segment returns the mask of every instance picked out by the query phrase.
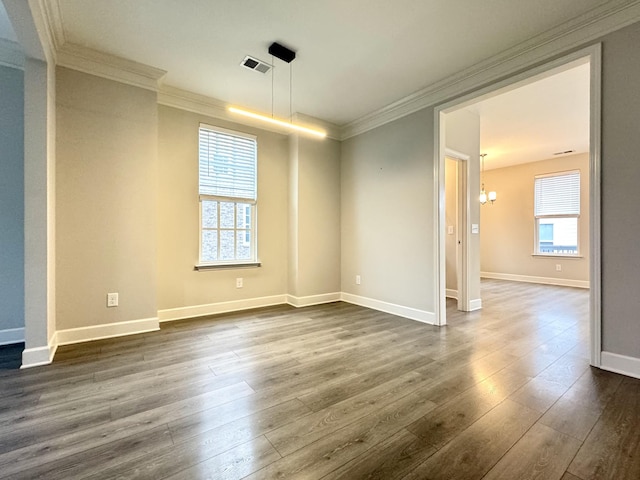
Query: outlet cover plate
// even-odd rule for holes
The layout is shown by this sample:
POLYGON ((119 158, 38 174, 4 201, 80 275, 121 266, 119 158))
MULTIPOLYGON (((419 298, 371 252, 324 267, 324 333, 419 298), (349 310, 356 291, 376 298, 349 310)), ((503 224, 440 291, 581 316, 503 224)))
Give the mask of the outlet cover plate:
POLYGON ((119 303, 119 297, 118 293, 108 293, 107 296, 107 307, 117 307, 119 303))

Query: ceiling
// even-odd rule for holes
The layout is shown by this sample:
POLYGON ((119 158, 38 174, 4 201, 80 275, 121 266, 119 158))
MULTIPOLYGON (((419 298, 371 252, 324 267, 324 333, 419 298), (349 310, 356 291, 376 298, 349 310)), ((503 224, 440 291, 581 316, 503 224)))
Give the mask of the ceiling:
POLYGON ((487 170, 518 164, 581 153, 589 152, 589 99, 590 67, 587 62, 581 65, 548 74, 517 88, 499 92, 465 108, 479 115, 481 128, 481 152, 486 153, 485 166, 487 170), (558 155, 554 154, 571 150, 570 154, 558 155))
MULTIPOLYGON (((608 2, 600 0, 486 0, 482 2, 475 0, 325 0, 318 2, 295 0, 108 0, 48 0, 59 8, 64 41, 119 56, 168 71, 162 83, 259 111, 272 111, 272 81, 274 92, 273 107, 276 115, 286 116, 292 110, 343 126, 461 71, 608 2), (272 41, 278 41, 297 51, 298 56, 291 65, 270 57, 266 50, 272 41), (273 78, 241 67, 240 62, 248 54, 275 65, 273 78), (289 106, 289 75, 293 105, 289 106)), ((582 67, 466 107, 481 115, 482 149, 487 152, 487 169, 546 158, 558 150, 588 151, 588 76, 582 67)), ((16 42, 16 37, 0 1, 0 37, 16 42)))

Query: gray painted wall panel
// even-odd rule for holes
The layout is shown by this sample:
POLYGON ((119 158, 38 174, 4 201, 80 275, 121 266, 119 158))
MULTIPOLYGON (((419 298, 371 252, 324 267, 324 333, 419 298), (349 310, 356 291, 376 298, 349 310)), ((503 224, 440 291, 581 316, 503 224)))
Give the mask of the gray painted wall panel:
POLYGON ((604 37, 603 43, 602 100, 602 300, 603 350, 619 354, 640 358, 640 254, 635 250, 640 243, 640 218, 638 207, 640 200, 640 58, 637 51, 640 46, 640 24, 636 24, 604 37))
POLYGON ((24 161, 24 76, 23 71, 0 66, 0 330, 19 328, 24 327, 24 161))

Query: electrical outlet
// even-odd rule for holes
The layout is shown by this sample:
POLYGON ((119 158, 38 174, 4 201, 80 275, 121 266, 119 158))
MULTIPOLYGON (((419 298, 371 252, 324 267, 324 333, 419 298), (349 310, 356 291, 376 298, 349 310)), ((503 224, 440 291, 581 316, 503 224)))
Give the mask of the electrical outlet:
POLYGON ((356 275, 355 280, 356 284, 359 285, 361 284, 361 277, 360 275, 356 275))
POLYGON ((243 278, 239 277, 240 278, 236 278, 236 288, 243 288, 243 278))
POLYGON ((117 307, 119 303, 119 297, 118 293, 108 293, 107 296, 107 307, 117 307))
POLYGON ((562 267, 561 264, 556 264, 556 271, 558 271, 558 272, 562 271, 562 267))

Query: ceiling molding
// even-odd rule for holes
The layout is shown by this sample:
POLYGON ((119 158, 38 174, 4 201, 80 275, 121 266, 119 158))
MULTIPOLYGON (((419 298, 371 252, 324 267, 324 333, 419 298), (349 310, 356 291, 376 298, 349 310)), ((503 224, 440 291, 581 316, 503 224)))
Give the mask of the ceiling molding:
MULTIPOLYGON (((269 131, 286 135, 292 133, 285 127, 280 127, 248 118, 232 114, 228 110, 229 103, 214 98, 202 95, 178 88, 166 85, 162 85, 158 93, 158 104, 167 106, 235 123, 249 126, 269 131)), ((339 140, 341 131, 339 127, 333 124, 303 114, 295 113, 294 118, 300 121, 301 125, 319 127, 324 128, 327 132, 327 137, 339 140)))
POLYGON ((39 0, 41 11, 53 46, 56 52, 61 49, 66 42, 65 32, 64 32, 62 15, 60 7, 59 0, 39 0))
POLYGON ((167 72, 163 70, 136 62, 120 57, 108 54, 67 42, 57 51, 57 65, 69 68, 141 88, 158 92, 159 82, 167 72))
POLYGON ((327 137, 338 140, 342 139, 341 138, 341 128, 337 125, 327 121, 301 113, 293 113, 293 120, 303 126, 311 128, 319 128, 325 130, 327 133, 327 137))
POLYGON ((636 22, 640 20, 640 1, 618 0, 596 8, 576 18, 488 59, 470 67, 404 98, 342 126, 341 141, 353 137, 408 115, 424 108, 446 101, 471 90, 514 73, 557 55, 595 40, 607 34, 636 22))
POLYGON ((0 65, 7 67, 24 70, 25 57, 19 44, 3 38, 0 38, 0 65))
POLYGON ((162 85, 158 93, 158 104, 180 109, 216 118, 227 120, 232 120, 230 115, 227 111, 227 103, 214 98, 201 95, 178 88, 166 85, 162 85))

